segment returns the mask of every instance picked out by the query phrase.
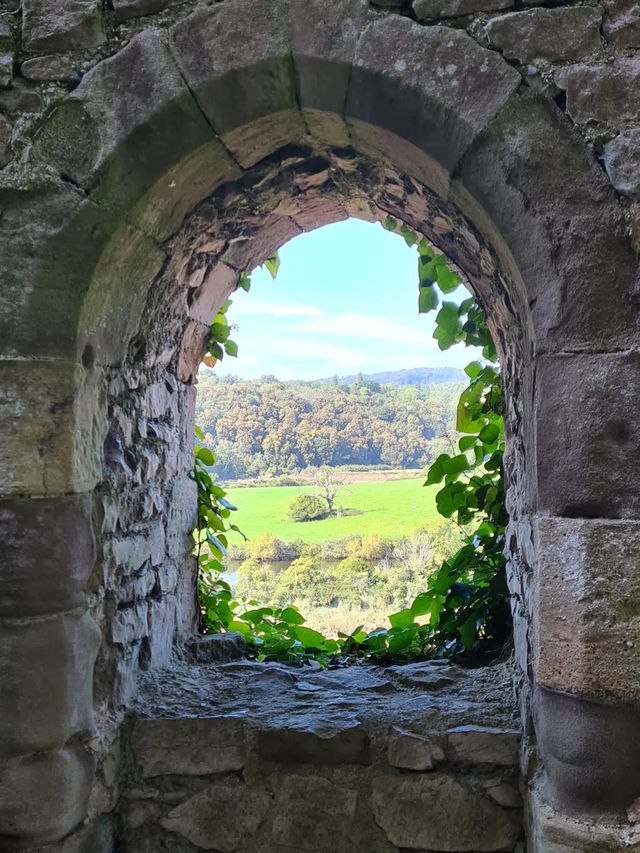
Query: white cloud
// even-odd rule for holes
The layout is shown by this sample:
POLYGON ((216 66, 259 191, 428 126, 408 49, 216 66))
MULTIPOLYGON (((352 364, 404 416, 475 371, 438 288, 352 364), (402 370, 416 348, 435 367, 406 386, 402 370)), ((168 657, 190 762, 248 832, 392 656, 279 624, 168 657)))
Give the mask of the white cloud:
POLYGON ((300 316, 320 316, 324 313, 315 306, 296 304, 284 304, 262 303, 255 301, 249 301, 245 302, 234 302, 232 309, 229 311, 232 318, 239 314, 247 315, 252 314, 273 316, 277 317, 300 316))
POLYGON ((387 341, 406 344, 417 344, 422 347, 429 346, 434 346, 429 328, 425 327, 424 333, 417 331, 402 323, 383 317, 363 314, 356 312, 346 312, 339 314, 314 319, 292 326, 298 331, 328 335, 364 338, 372 340, 387 341))
POLYGON ((326 342, 295 338, 269 340, 268 347, 271 353, 297 360, 301 359, 310 360, 325 360, 343 368, 358 366, 371 361, 371 356, 367 353, 353 348, 331 344, 326 342))

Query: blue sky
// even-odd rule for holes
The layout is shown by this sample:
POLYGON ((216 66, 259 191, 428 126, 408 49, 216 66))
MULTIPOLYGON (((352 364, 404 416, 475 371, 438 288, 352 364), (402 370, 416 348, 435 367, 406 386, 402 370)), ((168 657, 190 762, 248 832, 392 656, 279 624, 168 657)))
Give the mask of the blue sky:
MULTIPOLYGON (((443 353, 432 338, 435 314, 417 315, 417 251, 407 246, 400 236, 385 230, 381 225, 350 219, 296 237, 280 249, 281 266, 275 281, 263 267, 253 271, 251 292, 236 291, 228 314, 229 322, 238 326, 231 336, 239 346, 238 358, 227 358, 216 366, 216 373, 250 378, 271 373, 281 379, 313 379, 358 372, 369 373, 422 366, 464 366, 475 357, 471 350, 459 346, 443 353)), ((460 301, 469 294, 461 287, 446 299, 460 301)))

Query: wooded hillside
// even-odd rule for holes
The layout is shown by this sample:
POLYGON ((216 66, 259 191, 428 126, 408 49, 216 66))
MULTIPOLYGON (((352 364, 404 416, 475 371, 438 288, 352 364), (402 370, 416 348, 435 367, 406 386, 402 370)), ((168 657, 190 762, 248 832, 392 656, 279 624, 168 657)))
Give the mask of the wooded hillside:
POLYGON ((397 468, 418 468, 429 464, 441 451, 451 449, 445 434, 454 430, 456 405, 463 383, 444 383, 433 386, 382 384, 361 379, 346 385, 337 379, 330 382, 279 381, 272 376, 250 381, 218 376, 211 372, 199 376, 196 421, 206 435, 206 443, 219 456, 215 472, 226 479, 290 473, 310 466, 381 465, 397 468))

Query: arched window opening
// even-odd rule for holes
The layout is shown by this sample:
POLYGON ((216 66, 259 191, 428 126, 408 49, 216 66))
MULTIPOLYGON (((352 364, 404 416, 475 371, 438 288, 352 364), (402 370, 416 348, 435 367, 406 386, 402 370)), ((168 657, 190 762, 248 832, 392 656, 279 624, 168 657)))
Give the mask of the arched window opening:
MULTIPOLYGON (((405 226, 387 216, 385 228, 351 219, 294 239, 282 252, 253 273, 253 295, 242 294, 213 320, 211 344, 200 371, 197 417, 196 477, 201 495, 197 553, 200 566, 201 624, 206 632, 234 631, 252 657, 268 661, 340 663, 452 657, 475 665, 508 654, 511 624, 503 554, 506 517, 502 471, 502 395, 493 346, 481 311, 441 253, 405 226), (246 365, 221 359, 238 354, 238 340, 248 359, 246 365), (219 495, 223 501, 212 516, 211 504, 219 495), (457 341, 465 345, 463 354, 450 349, 457 341), (273 279, 281 269, 275 288, 259 278, 273 279), (239 316, 247 328, 227 324, 239 316)), ((247 290, 252 279, 244 273, 242 282, 247 290)))

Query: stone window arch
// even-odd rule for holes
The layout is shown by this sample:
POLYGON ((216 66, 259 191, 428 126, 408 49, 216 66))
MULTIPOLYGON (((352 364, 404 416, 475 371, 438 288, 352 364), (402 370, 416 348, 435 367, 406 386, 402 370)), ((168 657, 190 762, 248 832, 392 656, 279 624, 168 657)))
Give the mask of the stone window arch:
MULTIPOLYGON (((3 172, 1 333, 3 496, 0 513, 6 555, 0 606, 0 684, 9 685, 0 716, 0 836, 14 846, 55 843, 80 825, 105 778, 105 761, 140 668, 161 665, 194 628, 194 583, 186 556, 193 508, 190 481, 192 379, 203 350, 207 321, 236 285, 238 275, 302 231, 351 215, 374 219, 390 213, 430 238, 458 267, 487 311, 501 356, 508 405, 506 466, 511 516, 509 555, 526 748, 540 759, 538 775, 529 777, 532 849, 549 850, 554 837, 577 840, 592 830, 571 822, 573 814, 596 825, 603 812, 617 820, 639 795, 637 619, 621 589, 636 588, 638 492, 628 484, 639 443, 631 424, 639 375, 637 261, 620 202, 582 137, 549 95, 534 93, 500 54, 462 29, 413 20, 357 0, 308 0, 228 0, 148 26, 88 71, 70 95, 42 117, 29 149, 3 172), (26 655, 42 663, 42 679, 24 664, 26 655), (596 621, 594 601, 612 617, 596 621)), ((623 849, 625 829, 610 830, 610 850, 623 849)))

